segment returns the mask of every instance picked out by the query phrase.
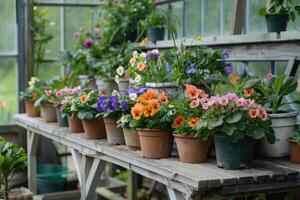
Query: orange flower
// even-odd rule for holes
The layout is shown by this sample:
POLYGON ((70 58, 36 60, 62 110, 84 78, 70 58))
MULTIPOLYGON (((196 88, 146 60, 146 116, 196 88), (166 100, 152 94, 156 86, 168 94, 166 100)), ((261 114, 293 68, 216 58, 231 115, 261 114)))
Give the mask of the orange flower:
POLYGON ((131 58, 130 61, 130 65, 133 66, 135 65, 136 59, 135 58, 131 58))
POLYGON ((186 84, 185 87, 186 85, 185 96, 188 97, 190 99, 194 99, 198 98, 200 94, 200 90, 196 89, 198 88, 196 87, 195 86, 186 84))
POLYGON ((229 79, 230 79, 230 82, 235 82, 241 79, 240 78, 238 75, 234 74, 232 74, 229 79))
POLYGON ((199 101, 198 100, 194 100, 189 104, 191 105, 189 105, 191 109, 193 109, 199 106, 199 101))
POLYGON ((32 94, 32 97, 31 97, 33 101, 35 101, 37 97, 37 95, 34 91, 32 94))
POLYGON ((139 71, 143 71, 144 70, 146 66, 145 63, 141 62, 140 61, 137 65, 137 67, 139 71))
POLYGON ((143 105, 138 103, 133 107, 132 106, 131 112, 131 116, 132 114, 133 119, 138 120, 142 117, 144 109, 143 105))
POLYGON ((144 97, 148 100, 153 99, 155 99, 157 95, 155 91, 150 89, 148 90, 147 91, 143 96, 146 96, 144 97))
POLYGON ((199 95, 201 98, 208 98, 208 94, 206 94, 204 90, 200 89, 198 89, 199 95))
POLYGON ((250 108, 249 113, 250 118, 254 118, 258 117, 259 113, 260 113, 258 109, 251 109, 250 108))
POLYGON ((141 40, 139 44, 143 46, 147 43, 149 42, 149 40, 147 36, 146 39, 145 37, 142 41, 141 40))
POLYGON ((193 117, 188 121, 188 125, 193 128, 200 122, 200 118, 198 117, 193 117))
POLYGON ((157 99, 153 99, 151 100, 150 100, 148 105, 149 105, 154 109, 155 113, 159 111, 160 109, 160 105, 158 100, 157 99))
POLYGON ((252 89, 246 89, 243 91, 245 96, 248 97, 252 96, 255 92, 254 89, 250 88, 252 89))
POLYGON ((147 100, 145 96, 143 95, 139 97, 137 101, 137 103, 139 103, 145 105, 147 104, 147 100))
POLYGON ((80 102, 82 103, 86 103, 88 99, 88 97, 85 93, 85 95, 80 96, 80 102))
POLYGON ((146 117, 150 117, 154 116, 156 112, 152 104, 149 104, 145 107, 144 112, 144 116, 146 117))
POLYGON ((173 122, 173 125, 174 127, 178 127, 182 126, 185 120, 186 119, 182 116, 178 116, 178 118, 177 116, 173 122))
POLYGON ((158 99, 162 104, 167 105, 169 102, 167 95, 166 96, 165 92, 163 92, 159 94, 158 99))

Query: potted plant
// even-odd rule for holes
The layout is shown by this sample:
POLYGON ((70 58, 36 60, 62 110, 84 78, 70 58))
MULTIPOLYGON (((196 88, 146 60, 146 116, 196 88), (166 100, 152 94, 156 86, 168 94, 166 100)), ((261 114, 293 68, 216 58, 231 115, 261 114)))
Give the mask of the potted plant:
POLYGON ((298 130, 294 132, 292 136, 289 140, 291 148, 290 149, 290 157, 291 161, 295 163, 300 164, 300 155, 299 157, 300 153, 300 130, 298 130))
POLYGON ((27 156, 25 151, 23 148, 19 148, 14 144, 7 141, 4 138, 0 137, 0 183, 4 190, 4 195, 3 195, 5 200, 9 200, 9 182, 14 175, 16 174, 24 171, 27 165, 27 156))
POLYGON ((78 110, 78 118, 82 120, 84 131, 88 139, 102 139, 106 138, 106 133, 104 123, 102 118, 97 111, 97 101, 99 96, 97 92, 94 90, 90 91, 84 91, 82 95, 73 102, 73 105, 78 108, 75 109, 78 110))
POLYGON ((22 100, 23 98, 25 105, 25 110, 28 117, 39 117, 40 115, 40 111, 39 107, 35 107, 34 104, 35 101, 40 94, 38 94, 39 90, 37 88, 39 87, 40 83, 39 79, 35 77, 31 77, 31 79, 28 83, 28 87, 29 86, 25 91, 20 93, 20 96, 22 100))
POLYGON ((41 115, 45 122, 57 122, 56 110, 54 105, 55 101, 55 93, 53 89, 51 87, 47 86, 40 88, 40 90, 41 96, 35 101, 34 105, 35 107, 40 106, 41 110, 41 115))
POLYGON ((82 120, 79 119, 77 115, 78 113, 78 106, 74 106, 74 104, 79 103, 78 100, 78 98, 81 94, 81 87, 79 86, 80 87, 70 88, 68 91, 68 95, 64 97, 64 98, 61 103, 60 110, 63 115, 63 116, 67 116, 68 120, 69 129, 71 133, 80 133, 84 132, 82 121, 82 120))
POLYGON ((158 95, 154 90, 148 90, 147 92, 141 95, 138 99, 136 104, 132 107, 131 112, 132 119, 130 123, 130 127, 138 132, 139 137, 141 146, 142 156, 148 158, 156 159, 169 157, 171 154, 173 143, 173 137, 171 133, 172 131, 171 125, 173 120, 173 117, 167 96, 162 93, 158 95))
MULTIPOLYGON (((247 89, 253 89, 252 94, 249 98, 254 98, 258 103, 269 109, 269 116, 272 121, 272 127, 275 132, 276 141, 274 145, 270 145, 266 140, 263 140, 261 146, 261 154, 266 157, 284 157, 289 155, 289 145, 288 140, 291 136, 292 132, 294 132, 296 125, 296 120, 298 112, 290 110, 283 107, 289 103, 284 101, 285 98, 296 90, 298 84, 296 79, 293 77, 288 77, 284 75, 276 76, 271 75, 273 74, 268 74, 266 78, 260 79, 255 79, 257 80, 253 87, 247 89)), ((249 96, 249 94, 246 95, 249 96)))
POLYGON ((57 122, 59 127, 68 127, 68 119, 66 115, 63 115, 61 111, 62 107, 62 103, 65 99, 65 97, 69 95, 72 89, 66 87, 62 89, 58 89, 54 91, 55 95, 55 99, 54 102, 56 110, 57 122))
POLYGON ((229 93, 222 96, 213 96, 209 98, 203 98, 199 100, 203 109, 205 110, 201 121, 196 127, 197 133, 205 135, 213 135, 215 144, 217 165, 225 169, 236 169, 248 167, 252 157, 255 140, 259 140, 266 137, 267 141, 271 143, 271 144, 275 142, 274 130, 271 127, 271 121, 265 109, 250 99, 239 98, 235 93, 229 93))
POLYGON ((167 24, 166 14, 161 11, 162 10, 158 10, 151 12, 146 18, 146 19, 141 22, 142 26, 146 28, 144 29, 147 29, 147 37, 148 37, 150 41, 155 42, 161 40, 163 40, 165 35, 165 28, 167 24))
POLYGON ((103 117, 106 130, 108 143, 111 144, 117 144, 122 145, 120 144, 125 144, 124 136, 123 133, 122 128, 117 127, 116 121, 121 117, 122 113, 122 109, 124 105, 120 104, 119 100, 120 96, 118 92, 114 91, 111 96, 100 96, 97 102, 97 109, 98 111, 103 117))
POLYGON ((180 161, 190 163, 200 163, 205 161, 211 148, 212 144, 212 138, 208 132, 198 132, 194 129, 200 121, 203 111, 199 100, 202 98, 207 98, 208 96, 204 91, 192 85, 186 85, 185 98, 176 100, 172 104, 176 114, 176 118, 174 119, 172 127, 174 128, 174 135, 179 155, 180 161))
POLYGON ((286 31, 287 29, 288 21, 290 20, 294 22, 296 18, 296 14, 297 12, 300 16, 300 5, 293 7, 293 1, 291 0, 268 0, 266 7, 260 9, 258 13, 262 16, 265 16, 267 27, 268 32, 275 32, 279 33, 282 31, 286 31))

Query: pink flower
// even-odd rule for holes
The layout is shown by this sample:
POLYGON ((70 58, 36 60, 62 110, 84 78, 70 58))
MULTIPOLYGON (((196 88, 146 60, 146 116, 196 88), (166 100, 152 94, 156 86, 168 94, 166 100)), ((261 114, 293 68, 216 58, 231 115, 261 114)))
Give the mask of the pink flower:
POLYGON ((258 116, 261 120, 266 121, 268 119, 268 115, 266 111, 267 110, 261 109, 260 108, 258 116))
POLYGON ((202 104, 206 103, 208 100, 207 98, 201 98, 197 100, 202 104))
POLYGON ((229 99, 228 98, 223 96, 224 97, 220 97, 219 102, 218 100, 219 104, 220 104, 224 106, 225 106, 229 103, 229 99))
POLYGON ((273 74, 271 73, 269 73, 265 76, 269 79, 271 79, 273 76, 273 74))
POLYGON ((80 34, 80 32, 73 32, 73 38, 75 39, 79 38, 80 34))
POLYGON ((135 65, 136 59, 135 58, 131 58, 130 61, 130 65, 133 66, 135 65))
POLYGON ((226 96, 228 97, 229 101, 233 102, 237 102, 235 101, 239 98, 238 97, 235 93, 228 93, 226 96))
POLYGON ((126 72, 125 74, 125 78, 126 80, 130 80, 130 76, 129 72, 126 72))
POLYGON ((62 100, 62 105, 67 105, 68 104, 68 100, 67 99, 63 99, 65 100, 62 100))
POLYGON ((122 76, 124 72, 124 68, 121 66, 119 66, 116 71, 119 76, 122 76))
POLYGON ((207 101, 207 103, 210 107, 211 106, 216 103, 215 102, 213 99, 212 99, 211 99, 207 101))
POLYGON ((210 106, 206 103, 205 102, 202 106, 202 107, 204 110, 208 110, 210 106))
POLYGON ((196 100, 194 100, 189 104, 191 105, 189 105, 191 109, 193 109, 199 106, 199 102, 197 98, 196 100))
POLYGON ((57 97, 62 97, 63 95, 63 91, 62 90, 58 90, 58 92, 57 90, 55 94, 56 96, 57 97))
POLYGON ((243 106, 243 103, 245 99, 243 98, 239 98, 241 99, 237 99, 235 102, 236 106, 240 107, 243 106))
POLYGON ((138 52, 136 51, 133 52, 133 57, 137 57, 138 56, 138 52))
POLYGON ((254 103, 254 101, 249 99, 247 99, 243 101, 243 106, 245 106, 247 108, 251 108, 254 103))
POLYGON ((46 92, 45 90, 45 95, 48 97, 50 97, 52 93, 52 90, 47 90, 46 92))
POLYGON ((94 40, 90 38, 89 38, 85 40, 83 44, 84 47, 88 47, 88 48, 92 46, 94 44, 94 40))

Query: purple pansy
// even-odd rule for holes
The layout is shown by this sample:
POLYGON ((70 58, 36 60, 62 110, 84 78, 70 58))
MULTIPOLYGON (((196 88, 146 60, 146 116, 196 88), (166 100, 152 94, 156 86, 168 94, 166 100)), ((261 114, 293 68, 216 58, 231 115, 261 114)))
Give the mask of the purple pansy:
POLYGON ((136 93, 138 96, 145 92, 147 89, 146 87, 140 87, 137 89, 135 89, 131 87, 130 86, 127 90, 128 94, 136 93))
POLYGON ((115 111, 119 105, 118 100, 119 99, 115 96, 110 96, 109 99, 108 106, 111 111, 115 111))
POLYGON ((197 70, 195 64, 192 64, 186 68, 188 69, 186 70, 187 74, 191 76, 196 74, 197 72, 197 70))
POLYGON ((122 100, 121 103, 121 107, 123 111, 126 111, 128 108, 128 104, 126 100, 122 100))
POLYGON ((90 48, 94 43, 93 39, 89 38, 85 40, 83 44, 84 46, 90 48))
POLYGON ((227 65, 224 69, 225 73, 227 74, 231 74, 233 72, 233 68, 231 64, 227 65))
POLYGON ((97 110, 100 112, 105 111, 103 112, 107 111, 108 107, 106 100, 107 100, 107 97, 102 96, 98 98, 97 105, 97 110))
POLYGON ((148 51, 146 55, 146 60, 153 60, 158 59, 160 55, 158 50, 156 49, 154 50, 148 51))
POLYGON ((224 51, 222 55, 221 59, 224 63, 229 57, 229 53, 225 51, 224 51))
POLYGON ((168 62, 166 66, 166 71, 169 72, 171 72, 172 68, 170 64, 168 62))

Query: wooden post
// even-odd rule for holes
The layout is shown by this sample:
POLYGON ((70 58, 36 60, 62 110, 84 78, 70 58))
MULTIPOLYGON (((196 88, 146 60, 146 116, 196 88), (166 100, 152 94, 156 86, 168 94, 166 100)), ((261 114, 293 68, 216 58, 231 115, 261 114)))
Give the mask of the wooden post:
POLYGON ((128 181, 127 186, 128 200, 136 200, 137 196, 138 184, 138 175, 136 173, 129 169, 128 172, 128 181))
POLYGON ((36 152, 38 144, 39 135, 36 134, 30 131, 27 131, 27 146, 28 164, 28 186, 30 190, 33 194, 36 194, 37 192, 37 181, 36 177, 37 171, 37 161, 36 152))
POLYGON ((25 39, 26 59, 26 70, 27 70, 25 75, 27 76, 27 80, 29 80, 31 76, 35 75, 34 68, 34 49, 33 30, 32 31, 33 24, 33 20, 34 16, 33 11, 33 0, 26 0, 25 13, 25 39))
POLYGON ((243 34, 242 33, 244 25, 246 9, 246 0, 234 0, 233 9, 232 22, 232 26, 231 31, 233 35, 243 34))

